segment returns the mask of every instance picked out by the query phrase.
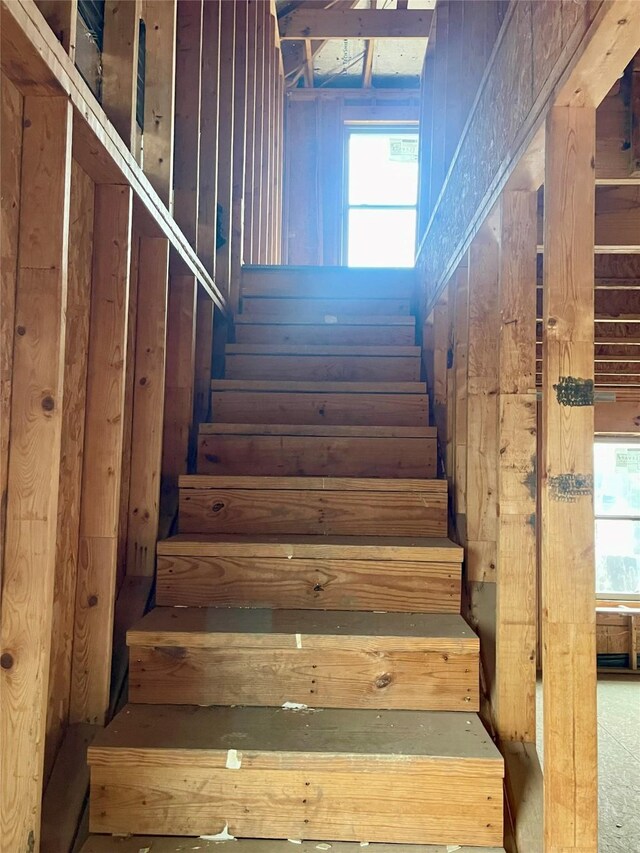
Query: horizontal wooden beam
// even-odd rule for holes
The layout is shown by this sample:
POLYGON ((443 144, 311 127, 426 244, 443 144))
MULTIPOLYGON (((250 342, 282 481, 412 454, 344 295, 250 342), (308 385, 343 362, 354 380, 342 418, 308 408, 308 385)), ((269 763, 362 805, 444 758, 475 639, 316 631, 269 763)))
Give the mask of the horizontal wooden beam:
POLYGON ((333 9, 325 10, 307 9, 303 6, 280 20, 280 38, 284 40, 315 39, 319 40, 351 38, 377 39, 415 37, 428 38, 434 10, 421 10, 333 9))
POLYGON ((0 53, 2 70, 23 94, 48 95, 66 95, 73 105, 73 157, 97 184, 129 183, 134 193, 134 211, 144 215, 143 231, 148 236, 167 236, 172 246, 171 272, 194 274, 211 299, 226 313, 227 308, 225 299, 146 177, 142 175, 133 155, 127 149, 89 88, 48 26, 32 0, 0 0, 0 53))

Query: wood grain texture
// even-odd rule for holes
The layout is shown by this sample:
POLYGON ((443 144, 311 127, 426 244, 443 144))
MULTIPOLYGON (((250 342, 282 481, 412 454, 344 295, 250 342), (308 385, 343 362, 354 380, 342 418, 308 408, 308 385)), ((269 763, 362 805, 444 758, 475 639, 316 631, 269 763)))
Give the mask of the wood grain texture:
POLYGON ((78 574, 74 636, 70 721, 75 722, 101 723, 108 706, 115 585, 117 568, 122 452, 130 270, 132 195, 129 187, 101 185, 96 187, 94 223, 94 232, 110 238, 95 243, 93 258, 90 340, 87 374, 87 388, 78 574))
POLYGON ((317 391, 301 392, 245 390, 212 390, 211 399, 212 418, 217 423, 248 423, 258 412, 262 423, 271 424, 339 425, 422 426, 428 424, 428 398, 427 394, 361 393, 325 393, 321 384, 317 391))
POLYGON ((224 293, 228 294, 230 286, 230 250, 232 211, 234 112, 234 62, 235 40, 235 0, 229 2, 221 2, 220 36, 220 64, 218 114, 218 160, 216 165, 217 171, 217 202, 220 206, 221 230, 226 243, 216 251, 216 276, 224 293))
POLYGON ((169 210, 172 206, 174 143, 176 27, 177 0, 142 0, 141 13, 146 25, 145 77, 144 110, 144 174, 169 210))
POLYGON ((311 727, 308 715, 272 709, 223 709, 130 705, 116 728, 106 731, 89 752, 92 771, 92 831, 118 831, 134 818, 143 831, 206 834, 219 831, 226 822, 232 834, 259 837, 272 832, 280 837, 318 836, 337 838, 391 837, 396 841, 442 842, 453 834, 461 841, 499 843, 502 830, 502 761, 475 715, 440 712, 406 712, 324 710, 314 715, 311 727), (235 743, 242 766, 236 771, 226 770, 227 752, 235 743), (362 772, 367 774, 367 799, 355 795, 362 772), (143 791, 152 785, 156 793, 153 803, 142 804, 143 791), (398 821, 407 801, 411 802, 411 819, 398 821), (280 805, 274 816, 272 796, 276 791, 280 805))
POLYGON ((106 0, 105 7, 102 60, 102 105, 108 117, 129 150, 135 152, 136 142, 136 97, 139 39, 139 22, 143 0, 106 0))
POLYGON ((138 271, 138 311, 136 337, 132 437, 132 447, 127 544, 127 573, 135 575, 153 575, 155 566, 155 544, 157 539, 160 505, 160 483, 163 431, 163 415, 165 395, 165 365, 169 245, 167 239, 143 237, 140 242, 140 251, 138 271))
POLYGON ((361 323, 335 322, 297 324, 292 321, 288 324, 278 323, 240 323, 236 325, 236 342, 243 344, 262 344, 339 345, 361 345, 376 346, 413 345, 415 341, 415 332, 413 326, 408 324, 397 324, 387 325, 385 315, 380 315, 381 323, 361 323))
POLYGON ((3 843, 7 849, 28 850, 39 846, 45 730, 55 572, 57 521, 63 403, 71 164, 71 106, 65 98, 43 99, 26 97, 24 111, 15 319, 16 327, 13 355, 13 385, 22 392, 13 395, 11 408, 1 628, 0 730, 2 743, 0 824, 3 843))
POLYGON ((467 383, 467 488, 466 507, 467 535, 467 559, 470 580, 495 580, 496 571, 497 506, 498 412, 497 398, 498 382, 498 346, 499 321, 497 308, 499 265, 497 236, 492 226, 487 225, 469 250, 469 309, 467 383))
POLYGON ((405 559, 394 558, 386 553, 390 549, 381 541, 378 559, 359 558, 357 549, 353 556, 344 557, 296 555, 293 546, 282 556, 251 555, 228 555, 215 546, 198 554, 184 546, 183 553, 158 555, 157 603, 161 605, 218 606, 254 606, 280 608, 333 609, 361 611, 382 609, 400 612, 460 612, 460 565, 440 560, 436 554, 430 562, 412 559, 412 549, 408 547, 405 559))
POLYGON ((478 710, 478 642, 461 616, 413 614, 409 617, 386 613, 323 612, 186 608, 156 608, 126 634, 130 652, 130 701, 147 703, 268 705, 277 707, 288 701, 319 707, 386 708, 436 710, 478 710))
POLYGON ((216 266, 217 189, 220 79, 220 41, 221 33, 220 20, 222 3, 218 0, 209 0, 204 4, 202 23, 202 59, 200 83, 200 166, 198 179, 199 183, 198 216, 198 251, 206 268, 214 275, 216 266))
POLYGON ((65 358, 64 393, 62 416, 62 433, 53 617, 52 623, 48 697, 47 735, 45 743, 45 779, 49 778, 56 753, 61 744, 68 717, 78 556, 86 393, 87 353, 89 334, 94 205, 94 184, 78 165, 72 160, 65 358))
POLYGON ((593 380, 593 293, 595 110, 591 107, 554 107, 547 118, 546 133, 545 233, 543 352, 543 459, 541 505, 544 522, 541 533, 542 616, 545 778, 544 783, 544 846, 553 851, 596 851, 597 840, 596 678, 593 495, 593 405, 562 406, 555 389, 561 377, 577 377, 584 381, 593 380))
POLYGON ((228 353, 226 359, 226 376, 231 379, 271 380, 275 379, 305 381, 331 381, 368 382, 379 380, 389 382, 420 381, 420 363, 419 356, 351 355, 318 355, 232 354, 228 353))
POLYGON ((284 268, 277 266, 248 266, 243 267, 241 280, 243 297, 290 297, 320 299, 331 298, 338 300, 346 298, 353 299, 383 298, 394 299, 400 298, 412 299, 415 282, 414 270, 393 268, 381 269, 361 269, 342 266, 300 266, 290 265, 284 268))
POLYGON ((536 642, 537 607, 536 524, 537 407, 535 389, 535 297, 533 285, 536 275, 535 226, 536 199, 534 193, 523 191, 504 191, 501 202, 501 225, 497 306, 500 319, 498 346, 498 431, 497 513, 496 676, 493 709, 495 725, 503 740, 533 742, 535 738, 536 642))
MULTIPOLYGON (((239 475, 246 474, 270 476, 321 476, 326 475, 350 477, 431 478, 436 476, 436 437, 404 437, 331 434, 332 427, 314 427, 327 435, 298 434, 291 428, 285 428, 287 432, 269 434, 268 426, 252 428, 247 424, 245 434, 200 434, 198 445, 198 472, 204 474, 239 475)), ((332 431, 360 429, 364 432, 371 428, 345 427, 334 427, 332 431)), ((302 434, 306 429, 298 428, 302 434)), ((315 428, 306 427, 309 432, 315 428)))
MULTIPOLYGON (((7 497, 9 442, 11 413, 12 375, 19 231, 20 178, 21 174, 23 97, 3 73, 0 77, 1 140, 0 149, 0 214, 1 218, 0 235, 1 266, 0 273, 0 500, 0 534, 4 540, 7 497)), ((0 547, 0 582, 3 575, 4 549, 0 547)))
POLYGON ((290 321, 297 321, 301 319, 311 319, 317 322, 326 322, 325 317, 338 317, 348 315, 410 315, 410 300, 399 298, 366 298, 356 299, 344 298, 338 299, 291 297, 274 297, 270 298, 252 297, 244 297, 242 301, 242 311, 249 318, 267 318, 275 315, 290 321))
MULTIPOLYGON (((324 489, 293 488, 283 489, 258 488, 248 489, 237 483, 234 489, 222 485, 206 488, 180 488, 180 532, 269 534, 274 533, 372 535, 407 535, 446 536, 446 484, 431 480, 432 493, 412 491, 408 481, 397 481, 403 491, 398 491, 390 502, 387 493, 366 486, 358 491, 332 489, 329 485, 324 489)), ((380 485, 390 481, 379 480, 380 485)))

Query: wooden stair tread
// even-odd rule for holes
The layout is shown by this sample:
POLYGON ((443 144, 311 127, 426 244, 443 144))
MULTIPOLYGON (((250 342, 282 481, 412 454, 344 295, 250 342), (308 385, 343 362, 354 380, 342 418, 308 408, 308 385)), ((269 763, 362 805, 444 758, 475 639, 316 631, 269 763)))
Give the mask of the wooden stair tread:
POLYGON ((417 346, 374 346, 360 345, 356 346, 334 345, 261 344, 237 344, 226 344, 225 350, 228 355, 246 354, 253 355, 329 356, 372 357, 409 357, 420 358, 421 348, 417 346))
POLYGON ((251 435, 274 436, 300 436, 370 438, 435 439, 437 435, 436 427, 357 426, 323 425, 299 425, 248 423, 239 424, 206 422, 200 424, 199 433, 207 435, 251 435))
MULTIPOLYGON (((286 839, 253 839, 237 838, 233 844, 233 853, 317 853, 321 851, 325 853, 448 853, 447 845, 372 843, 363 848, 359 842, 338 842, 328 839, 323 842, 316 840, 294 843, 286 839)), ((109 835, 90 835, 79 853, 137 853, 148 848, 151 853, 191 853, 195 850, 220 852, 219 841, 208 840, 204 837, 150 836, 137 835, 128 837, 116 837, 109 835)), ((505 853, 504 848, 455 846, 456 853, 505 853)))
POLYGON ((444 562, 461 563, 463 556, 463 549, 448 539, 392 536, 374 541, 369 537, 328 535, 287 535, 250 535, 196 534, 178 534, 157 543, 157 555, 190 555, 199 556, 223 554, 230 556, 259 556, 263 557, 340 558, 377 561, 381 563, 387 560, 408 560, 422 562, 444 562))
POLYGON ((266 298, 283 296, 320 297, 335 296, 339 298, 395 298, 400 297, 411 298, 415 288, 415 272, 409 268, 362 268, 333 265, 322 266, 304 265, 245 265, 241 271, 241 296, 256 296, 266 298))
POLYGON ((379 326, 415 326, 416 318, 412 315, 386 315, 382 314, 366 315, 341 314, 336 315, 332 314, 319 315, 315 319, 308 316, 301 316, 299 319, 274 315, 252 315, 238 314, 234 319, 235 325, 312 325, 379 326))
POLYGON ((396 492, 405 492, 443 495, 447 493, 447 481, 434 479, 405 479, 399 480, 379 478, 300 477, 265 477, 186 474, 179 477, 179 489, 221 489, 315 491, 396 492))
POLYGON ((263 380, 225 379, 211 381, 211 389, 215 391, 244 391, 316 393, 318 392, 348 394, 427 394, 426 383, 416 382, 338 382, 283 380, 263 380))
POLYGON ((385 758, 401 756, 449 761, 453 763, 470 762, 476 772, 502 773, 502 758, 476 713, 437 711, 383 711, 363 709, 324 709, 316 711, 300 712, 278 708, 234 707, 204 707, 184 705, 142 705, 128 704, 105 729, 98 732, 88 751, 89 765, 120 762, 123 751, 130 753, 204 751, 214 761, 218 752, 221 767, 225 766, 229 749, 261 755, 261 766, 280 766, 284 755, 301 758, 318 754, 357 760, 358 756, 385 758))
POLYGON ((178 607, 155 607, 127 632, 127 645, 184 646, 207 648, 226 646, 259 646, 263 648, 343 648, 348 638, 350 647, 372 650, 372 638, 383 638, 386 647, 391 643, 394 649, 406 648, 412 650, 463 647, 477 652, 478 638, 462 616, 454 614, 410 614, 316 610, 274 610, 254 608, 178 607))

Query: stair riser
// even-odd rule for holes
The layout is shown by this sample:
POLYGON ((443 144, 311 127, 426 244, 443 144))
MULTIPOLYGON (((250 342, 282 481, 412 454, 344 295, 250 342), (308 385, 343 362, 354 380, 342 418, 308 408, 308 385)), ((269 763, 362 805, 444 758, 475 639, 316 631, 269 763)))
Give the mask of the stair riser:
MULTIPOLYGON (((149 756, 136 763, 134 752, 126 759, 121 755, 114 757, 114 766, 92 766, 90 828, 92 832, 127 834, 209 835, 220 832, 224 826, 233 837, 333 840, 436 844, 502 845, 502 780, 499 775, 464 767, 464 763, 433 760, 411 761, 405 757, 373 760, 367 757, 346 761, 337 756, 320 756, 320 760, 302 759, 299 768, 284 769, 244 766, 235 771, 190 754, 173 762, 171 754, 149 756)), ((242 742, 233 745, 241 751, 242 742)))
POLYGON ((260 421, 265 424, 371 426, 424 426, 428 424, 428 396, 423 394, 351 394, 295 393, 229 391, 215 392, 211 394, 212 419, 218 423, 251 423, 259 412, 260 421))
POLYGON ((460 613, 461 564, 449 563, 371 560, 275 558, 253 557, 159 555, 156 597, 158 605, 260 607, 279 609, 346 610, 366 611, 460 613))
POLYGON ((315 436, 201 435, 198 441, 198 473, 234 476, 324 476, 402 478, 436 478, 436 438, 400 438, 315 436))
POLYGON ((420 381, 420 361, 418 357, 410 356, 291 355, 257 354, 226 354, 225 375, 227 379, 366 382, 370 381, 391 382, 420 381))
POLYGON ((447 501, 444 493, 428 498, 424 493, 398 492, 388 495, 381 492, 355 492, 255 489, 251 490, 199 489, 180 489, 179 529, 181 533, 202 533, 314 535, 318 534, 333 535, 410 536, 445 537, 447 532, 447 501))
POLYGON ((372 297, 380 298, 401 297, 410 299, 415 291, 416 280, 414 270, 406 269, 381 269, 371 268, 363 269, 343 267, 326 267, 299 266, 270 268, 260 267, 243 267, 241 274, 241 292, 243 296, 277 297, 334 298, 339 300, 348 293, 350 297, 364 299, 372 297))
POLYGON ((316 320, 320 323, 325 322, 326 317, 360 316, 409 315, 411 306, 409 298, 335 299, 284 297, 267 298, 253 297, 243 297, 242 302, 242 313, 248 317, 260 317, 277 316, 281 320, 289 320, 293 323, 300 320, 316 320))
POLYGON ((413 326, 405 325, 390 326, 378 325, 373 326, 324 323, 316 325, 289 325, 237 324, 235 332, 236 343, 251 344, 273 344, 330 345, 376 345, 380 346, 415 345, 415 331, 413 326))
POLYGON ((301 703, 312 707, 426 710, 477 711, 479 674, 477 643, 442 643, 430 651, 394 651, 392 637, 386 649, 384 640, 375 640, 376 650, 366 649, 373 644, 371 638, 362 638, 362 649, 318 648, 296 648, 293 636, 291 649, 242 648, 199 648, 136 646, 130 648, 129 701, 151 704, 174 704, 280 706, 287 702, 301 703), (475 644, 475 652, 468 649, 475 644))

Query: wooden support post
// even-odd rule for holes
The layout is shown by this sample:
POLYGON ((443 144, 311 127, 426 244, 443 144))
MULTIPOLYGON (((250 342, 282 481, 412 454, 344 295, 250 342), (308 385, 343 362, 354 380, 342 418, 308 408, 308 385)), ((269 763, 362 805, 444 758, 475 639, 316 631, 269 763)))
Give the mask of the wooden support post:
POLYGON ((253 188, 252 207, 252 240, 251 259, 252 263, 260 263, 261 256, 262 208, 262 156, 264 143, 265 119, 264 101, 266 57, 265 51, 269 5, 265 3, 259 3, 256 42, 256 99, 257 111, 254 126, 255 143, 254 152, 252 184, 253 188))
POLYGON ((173 511, 177 504, 177 483, 179 475, 188 472, 189 439, 193 415, 194 372, 197 283, 192 275, 174 275, 170 277, 167 326, 166 391, 165 398, 162 467, 162 520, 167 516, 173 516, 173 511))
POLYGON ((595 109, 590 106, 554 106, 547 117, 545 151, 545 193, 543 303, 543 450, 541 539, 544 739, 544 832, 546 852, 597 851, 597 753, 594 522, 593 492, 594 264, 595 180, 595 109))
POLYGON ((146 48, 144 114, 144 171, 156 191, 166 206, 171 210, 173 179, 176 46, 176 0, 143 0, 142 15, 146 25, 146 48))
POLYGON ((197 250, 199 193, 200 102, 203 7, 202 0, 178 0, 177 13, 176 82, 175 143, 176 156, 174 166, 174 215, 177 223, 193 247, 197 250))
POLYGON ((270 264, 270 212, 271 198, 270 167, 272 124, 271 83, 273 72, 273 65, 274 23, 270 7, 266 16, 265 29, 265 55, 263 108, 264 112, 263 137, 263 145, 261 163, 261 202, 262 206, 260 248, 261 252, 259 263, 270 264))
POLYGON ((536 351, 536 193, 506 189, 501 198, 501 225, 498 303, 499 326, 498 367, 498 452, 496 457, 498 483, 496 637, 496 680, 494 696, 494 724, 501 740, 535 742, 536 636, 536 415, 537 409, 535 379, 536 351))
POLYGON ((456 539, 461 544, 466 542, 466 486, 467 464, 467 367, 469 312, 468 295, 468 269, 466 265, 459 269, 456 278, 455 305, 454 354, 455 384, 455 467, 454 475, 456 539))
POLYGON ((259 63, 258 46, 258 24, 260 17, 260 4, 254 0, 248 0, 247 55, 247 61, 246 122, 245 145, 244 206, 243 258, 245 263, 251 263, 252 255, 254 224, 253 216, 254 212, 254 161, 256 154, 259 150, 256 143, 256 131, 259 103, 257 99, 257 78, 256 71, 259 63))
POLYGON ((232 190, 233 180, 234 98, 235 14, 235 0, 224 0, 221 5, 220 68, 217 182, 217 199, 221 209, 223 236, 226 242, 217 252, 216 261, 217 283, 225 297, 229 293, 232 233, 231 222, 232 190))
POLYGON ((198 217, 198 250, 200 258, 210 274, 215 276, 216 266, 217 191, 218 134, 219 114, 220 46, 221 0, 208 0, 204 5, 203 20, 200 109, 200 154, 198 217))
POLYGON ((233 144, 232 148, 233 166, 231 220, 230 230, 231 236, 230 269, 229 274, 229 300, 231 308, 234 312, 238 310, 240 295, 240 271, 243 260, 243 252, 244 244, 243 235, 246 139, 247 125, 247 53, 248 7, 246 0, 236 3, 235 40, 234 60, 235 64, 234 93, 233 144))
POLYGON ((49 675, 47 733, 45 745, 45 779, 49 778, 55 756, 61 743, 68 719, 78 554, 87 372, 86 353, 88 349, 93 239, 94 184, 76 162, 72 161, 70 208, 70 226, 64 386, 64 397, 62 413, 62 437, 56 553, 56 567, 49 675))
POLYGON ((103 71, 102 80, 102 105, 108 117, 131 152, 136 151, 136 104, 139 34, 139 23, 141 12, 141 0, 106 0, 102 58, 103 71))
POLYGON ((195 371, 193 424, 196 432, 200 423, 208 421, 211 391, 213 349, 214 315, 215 306, 207 296, 199 290, 197 302, 197 312, 195 350, 195 371))
POLYGON ((443 292, 433 311, 433 386, 430 390, 433 402, 434 420, 438 435, 439 459, 439 474, 445 471, 445 462, 447 431, 447 357, 449 342, 449 330, 448 287, 443 292))
POLYGON ((127 574, 152 576, 155 568, 155 549, 158 531, 159 515, 163 417, 165 390, 165 361, 169 243, 165 238, 142 237, 140 241, 140 250, 138 272, 138 294, 133 412, 131 469, 127 542, 127 574))
POLYGON ((630 100, 631 122, 631 176, 640 178, 640 52, 638 52, 633 59, 631 78, 631 95, 630 100))
POLYGON ((61 43, 73 62, 75 61, 76 37, 78 6, 78 0, 36 0, 36 4, 58 39, 61 43))
POLYGON ((498 249, 498 222, 492 213, 470 246, 468 258, 469 269, 468 288, 469 315, 467 365, 467 392, 466 567, 470 621, 481 637, 482 674, 485 693, 492 694, 495 675, 497 524, 497 498, 498 412, 497 400, 498 380, 498 346, 499 320, 497 308, 499 264, 498 249))
POLYGON ((121 185, 96 185, 94 231, 102 237, 94 245, 83 468, 79 554, 70 710, 70 722, 104 723, 109 697, 113 620, 118 549, 118 532, 123 441, 123 418, 127 346, 131 236, 132 196, 130 187, 121 185))
MULTIPOLYGON (((15 326, 15 308, 19 238, 20 186, 23 134, 23 96, 3 73, 0 77, 0 202, 1 206, 0 255, 2 261, 0 271, 0 540, 4 543, 7 499, 8 466, 12 387, 13 349, 15 326)), ((2 597, 2 583, 4 560, 4 548, 0 546, 0 602, 2 597)))
POLYGON ((39 842, 50 647, 54 586, 62 422, 68 255, 72 109, 68 99, 28 97, 24 101, 24 129, 20 194, 21 198, 13 363, 14 392, 11 411, 4 570, 0 636, 0 730, 2 749, 0 768, 0 821, 3 849, 19 851, 39 849, 39 842))

